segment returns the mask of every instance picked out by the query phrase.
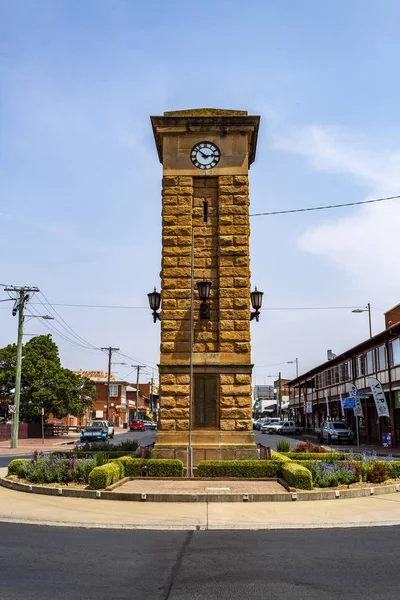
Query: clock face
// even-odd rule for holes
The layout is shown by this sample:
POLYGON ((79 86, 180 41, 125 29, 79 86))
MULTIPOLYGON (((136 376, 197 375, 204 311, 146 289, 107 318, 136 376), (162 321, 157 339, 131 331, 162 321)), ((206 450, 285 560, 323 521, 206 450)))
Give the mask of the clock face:
POLYGON ((200 142, 193 147, 191 153, 191 160, 194 165, 195 166, 200 169, 207 170, 211 169, 217 165, 220 159, 221 155, 219 148, 214 144, 210 142, 204 141, 200 142))

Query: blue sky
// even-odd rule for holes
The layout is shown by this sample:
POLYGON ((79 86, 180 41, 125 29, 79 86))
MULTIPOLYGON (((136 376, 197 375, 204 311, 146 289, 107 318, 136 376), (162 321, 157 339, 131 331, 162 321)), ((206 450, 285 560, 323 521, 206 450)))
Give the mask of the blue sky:
MULTIPOLYGON (((180 1, 90 0, 0 1, 0 283, 37 285, 53 303, 128 305, 147 307, 146 293, 159 283, 160 257, 160 169, 148 116, 169 110, 200 107, 243 109, 262 116, 256 163, 251 168, 251 212, 356 201, 400 193, 399 96, 399 3, 393 0, 318 2, 314 0, 251 1, 219 0, 197 3, 180 1)), ((362 306, 371 301, 374 332, 383 330, 383 311, 400 302, 400 281, 397 254, 400 201, 362 207, 252 219, 252 282, 265 291, 264 307, 362 306)), ((270 311, 264 311, 259 324, 252 324, 253 355, 257 383, 268 383, 279 367, 288 378, 294 375, 294 366, 283 364, 297 356, 302 371, 324 360, 327 347, 339 353, 368 336, 367 316, 346 310, 318 311, 270 311)), ((146 307, 133 310, 57 307, 58 312, 75 331, 95 347, 112 344, 131 357, 149 365, 157 365, 159 330, 146 307)), ((71 368, 106 368, 106 357, 98 352, 81 349, 55 335, 64 364, 71 368)), ((16 339, 16 323, 3 303, 0 312, 0 345, 16 339)), ((27 333, 47 332, 45 324, 33 319, 26 324, 27 333)), ((120 376, 127 375, 131 368, 117 366, 120 376)))

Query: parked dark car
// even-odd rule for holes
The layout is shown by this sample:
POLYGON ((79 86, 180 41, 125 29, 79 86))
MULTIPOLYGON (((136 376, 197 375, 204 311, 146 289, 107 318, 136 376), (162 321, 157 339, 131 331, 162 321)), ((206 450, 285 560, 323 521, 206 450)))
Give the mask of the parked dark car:
POLYGON ((335 443, 339 444, 344 443, 352 444, 354 440, 354 435, 352 431, 348 428, 346 424, 340 421, 323 421, 321 425, 321 429, 319 435, 319 441, 323 443, 333 444, 335 443))

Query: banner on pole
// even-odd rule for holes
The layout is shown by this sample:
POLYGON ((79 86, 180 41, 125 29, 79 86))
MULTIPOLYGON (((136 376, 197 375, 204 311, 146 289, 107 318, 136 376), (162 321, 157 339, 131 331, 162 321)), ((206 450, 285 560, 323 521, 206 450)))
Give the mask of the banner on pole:
POLYGON ((344 417, 344 413, 343 400, 341 392, 339 395, 340 401, 339 400, 340 406, 340 408, 341 416, 344 417))
POLYGON ((330 412, 329 407, 328 394, 326 390, 325 392, 325 396, 326 408, 327 418, 330 418, 330 412))
POLYGON ((368 383, 370 386, 374 399, 378 416, 379 417, 390 417, 387 403, 384 391, 383 392, 382 386, 378 379, 372 377, 368 377, 368 383))
POLYGON ((312 401, 307 401, 306 404, 306 413, 311 414, 312 414, 313 410, 312 412, 312 401))

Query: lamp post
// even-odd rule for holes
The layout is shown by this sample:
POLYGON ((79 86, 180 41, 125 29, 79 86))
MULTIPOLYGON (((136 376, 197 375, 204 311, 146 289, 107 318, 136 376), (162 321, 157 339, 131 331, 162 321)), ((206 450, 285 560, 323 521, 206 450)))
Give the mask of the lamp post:
POLYGON ((149 304, 153 314, 153 320, 155 324, 157 320, 160 320, 160 315, 157 311, 160 309, 161 299, 161 293, 157 292, 155 287, 154 286, 154 291, 148 294, 147 293, 148 297, 149 304))
POLYGON ((255 290, 251 292, 250 297, 252 306, 255 312, 251 312, 250 316, 250 320, 256 319, 257 323, 259 321, 260 311, 262 305, 263 293, 263 292, 257 290, 257 287, 255 287, 255 290))
POLYGON ((372 331, 371 312, 371 307, 369 302, 365 308, 360 308, 354 309, 353 308, 352 313, 359 313, 368 312, 369 324, 369 330, 370 338, 372 338, 372 331))
POLYGON ((298 358, 293 359, 295 360, 288 361, 287 365, 288 364, 296 364, 296 378, 298 378, 299 374, 299 367, 298 358))

